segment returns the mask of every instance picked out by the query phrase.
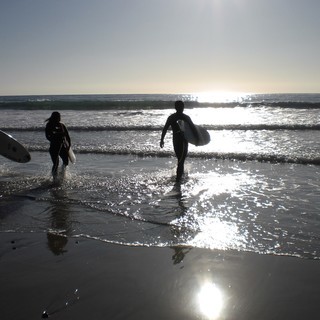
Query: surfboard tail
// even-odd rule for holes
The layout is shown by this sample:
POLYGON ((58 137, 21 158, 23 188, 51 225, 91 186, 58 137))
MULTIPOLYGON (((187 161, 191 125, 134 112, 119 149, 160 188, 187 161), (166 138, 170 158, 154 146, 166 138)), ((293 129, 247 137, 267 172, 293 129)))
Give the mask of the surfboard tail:
POLYGON ((74 164, 76 163, 76 157, 71 147, 70 147, 68 152, 68 156, 71 163, 74 164))

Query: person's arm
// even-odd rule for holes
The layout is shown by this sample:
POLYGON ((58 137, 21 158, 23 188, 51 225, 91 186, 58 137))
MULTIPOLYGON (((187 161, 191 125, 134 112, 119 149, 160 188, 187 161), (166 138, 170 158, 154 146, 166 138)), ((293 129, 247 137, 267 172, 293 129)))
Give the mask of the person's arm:
POLYGON ((52 132, 51 128, 50 128, 49 124, 47 124, 45 130, 45 135, 48 141, 49 140, 51 143, 53 133, 52 132))
POLYGON ((164 139, 168 129, 170 125, 170 117, 169 117, 166 122, 165 126, 163 127, 160 143, 160 147, 163 148, 164 144, 164 139))

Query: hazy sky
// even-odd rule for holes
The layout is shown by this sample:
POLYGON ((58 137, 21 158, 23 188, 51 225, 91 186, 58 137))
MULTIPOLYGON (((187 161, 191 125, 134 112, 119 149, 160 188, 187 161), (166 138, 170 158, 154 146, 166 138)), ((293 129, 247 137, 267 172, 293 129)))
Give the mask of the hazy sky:
POLYGON ((0 0, 0 95, 23 94, 104 93, 181 93, 219 91, 263 92, 320 92, 320 0, 0 0))

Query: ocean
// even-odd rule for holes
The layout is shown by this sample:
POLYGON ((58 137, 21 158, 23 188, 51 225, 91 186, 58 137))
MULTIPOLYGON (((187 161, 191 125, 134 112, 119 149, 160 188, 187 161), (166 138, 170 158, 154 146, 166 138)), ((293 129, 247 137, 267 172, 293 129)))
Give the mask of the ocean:
POLYGON ((16 96, 0 97, 0 129, 13 136, 31 152, 31 161, 25 164, 15 163, 1 156, 0 169, 0 233, 47 233, 48 247, 55 254, 62 254, 68 240, 84 237, 104 242, 133 246, 181 247, 186 249, 195 248, 246 251, 262 254, 285 255, 308 259, 320 259, 320 155, 320 94, 252 94, 216 97, 207 95, 73 95, 51 96, 16 96), (159 146, 162 128, 168 116, 174 112, 174 102, 177 98, 185 101, 185 111, 197 125, 201 125, 209 131, 212 142, 202 147, 190 146, 186 165, 186 173, 180 184, 175 181, 176 160, 173 153, 171 131, 167 133, 163 150, 159 146), (53 183, 51 175, 51 160, 48 152, 49 144, 44 135, 45 121, 55 110, 59 111, 72 139, 72 146, 77 158, 76 164, 71 164, 59 183, 53 183))

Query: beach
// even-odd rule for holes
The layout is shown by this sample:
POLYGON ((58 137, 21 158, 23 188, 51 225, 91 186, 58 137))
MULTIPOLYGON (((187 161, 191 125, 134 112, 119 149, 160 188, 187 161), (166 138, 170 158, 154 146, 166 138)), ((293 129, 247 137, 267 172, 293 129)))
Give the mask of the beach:
POLYGON ((47 1, 0 1, 1 74, 0 79, 0 320, 319 320, 320 316, 320 66, 319 18, 320 1, 188 0, 153 1, 147 0, 105 1, 98 0, 47 1))
POLYGON ((56 245, 67 242, 62 254, 55 254, 48 248, 48 235, 37 233, 22 234, 16 233, 1 233, 0 262, 2 276, 0 289, 1 295, 1 319, 41 319, 44 312, 52 319, 218 319, 317 319, 320 309, 318 301, 319 294, 320 268, 319 261, 282 256, 266 255, 244 252, 211 250, 186 247, 165 248, 120 246, 82 238, 55 239, 56 245), (201 309, 199 293, 206 283, 212 283, 221 295, 210 296, 209 307, 201 309))

